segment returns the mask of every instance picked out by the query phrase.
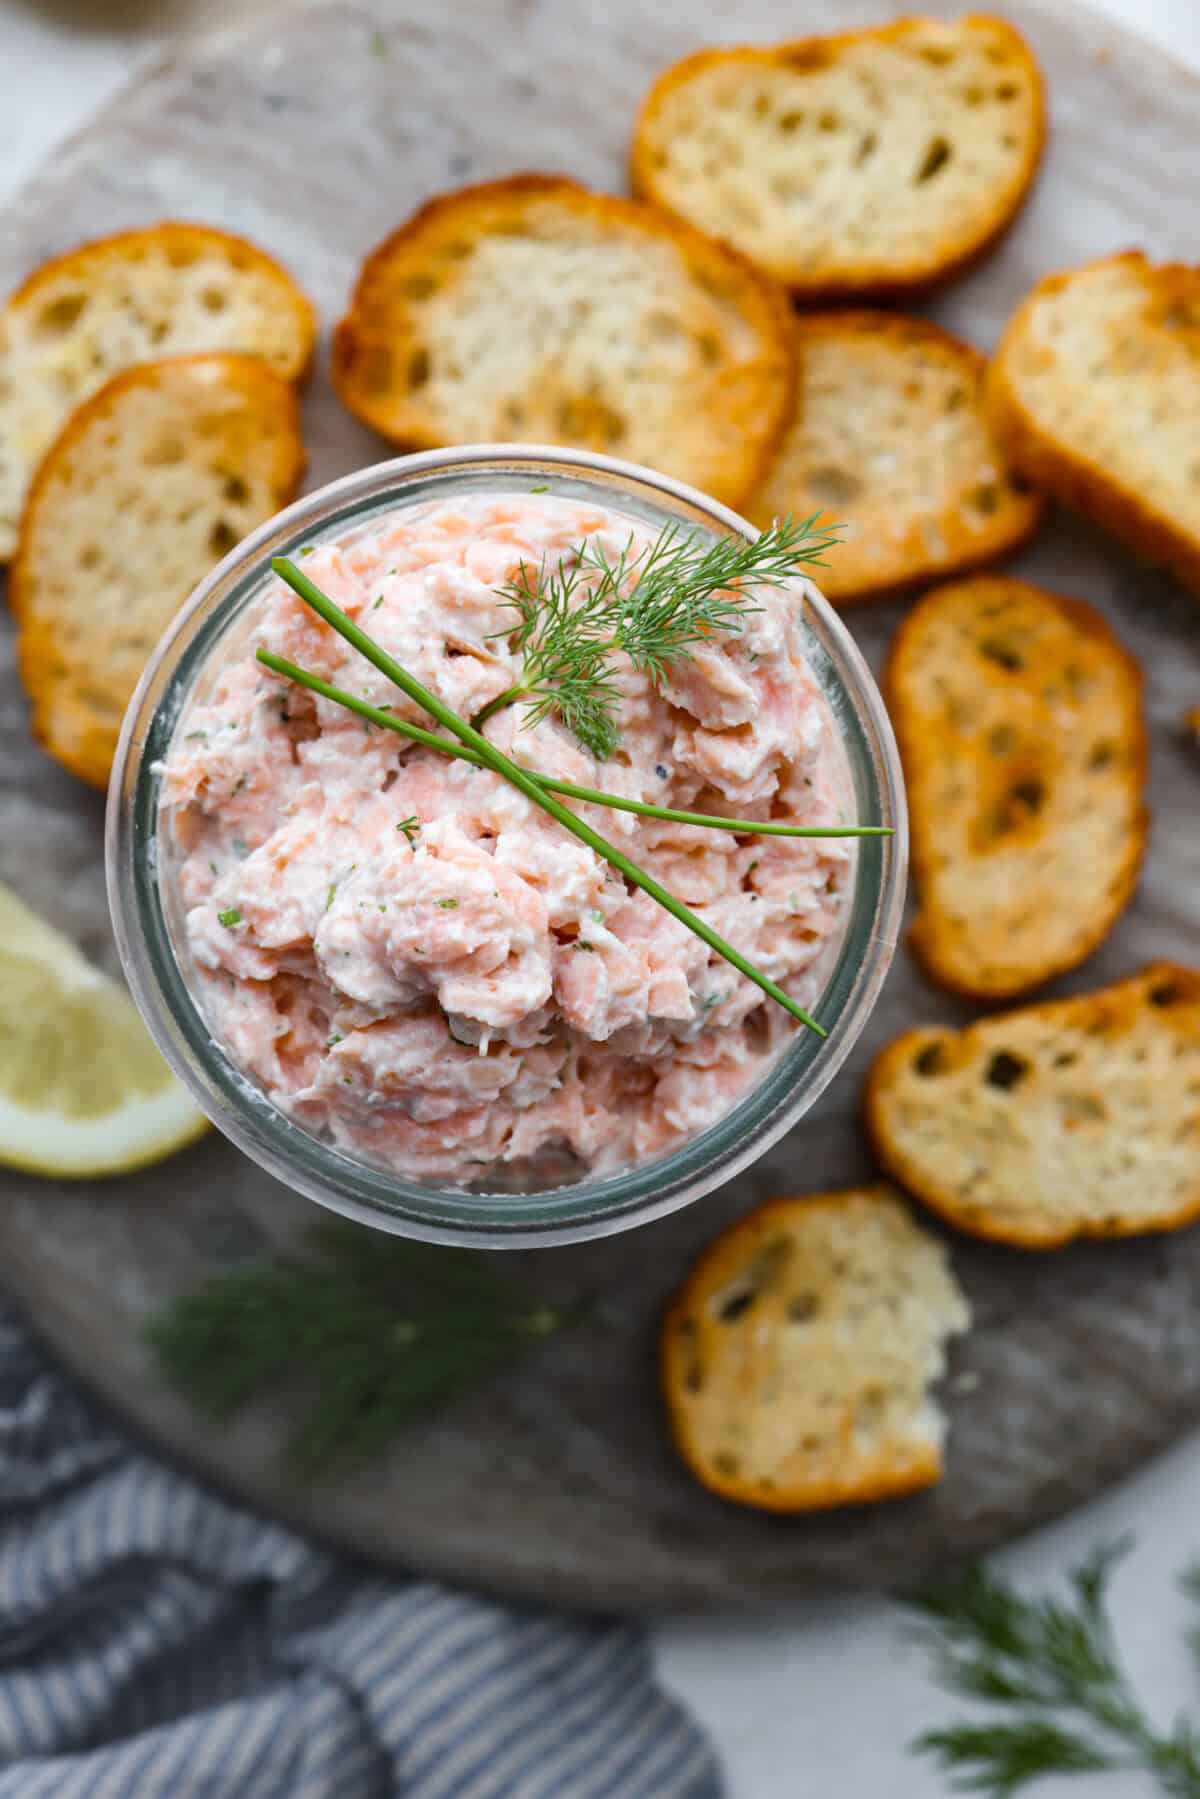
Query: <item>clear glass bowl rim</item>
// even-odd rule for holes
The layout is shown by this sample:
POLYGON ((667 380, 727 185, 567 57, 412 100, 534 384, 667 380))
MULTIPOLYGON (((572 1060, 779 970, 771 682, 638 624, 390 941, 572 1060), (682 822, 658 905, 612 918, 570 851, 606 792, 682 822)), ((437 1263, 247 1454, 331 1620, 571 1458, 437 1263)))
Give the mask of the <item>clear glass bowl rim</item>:
POLYGON ((726 506, 667 476, 614 458, 555 446, 488 444, 416 453, 368 466, 303 497, 238 544, 198 587, 162 636, 125 715, 108 794, 106 856, 109 901, 118 951, 135 1002, 164 1056, 203 1110, 241 1150, 283 1183, 341 1215, 383 1230, 432 1242, 487 1248, 527 1248, 596 1238, 664 1217, 734 1178, 802 1117, 840 1069, 870 1015, 891 961, 900 928, 907 866, 907 817, 899 757, 883 701, 864 659, 839 616, 818 593, 806 600, 805 623, 816 645, 826 692, 840 702, 860 814, 895 828, 892 838, 861 840, 854 894, 840 954, 820 1005, 828 1039, 801 1030, 755 1087, 707 1131, 654 1162, 528 1194, 480 1193, 400 1179, 321 1143, 292 1123, 230 1062, 205 1025, 171 947, 157 882, 155 761, 164 750, 207 649, 260 591, 270 557, 294 552, 312 537, 339 534, 389 507, 496 489, 519 493, 544 477, 552 492, 755 536, 755 528, 726 506))

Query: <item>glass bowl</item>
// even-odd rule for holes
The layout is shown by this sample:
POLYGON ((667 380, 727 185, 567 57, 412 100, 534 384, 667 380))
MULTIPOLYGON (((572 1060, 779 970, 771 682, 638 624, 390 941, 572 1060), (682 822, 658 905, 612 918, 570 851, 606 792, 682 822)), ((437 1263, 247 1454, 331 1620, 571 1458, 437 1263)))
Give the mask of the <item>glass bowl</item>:
POLYGON ((164 1056, 218 1128, 273 1176, 330 1209, 377 1228, 430 1241, 513 1248, 580 1240, 630 1228, 689 1204, 740 1172, 804 1115, 846 1060, 875 1003, 894 951, 903 905, 907 844, 901 771, 892 731, 872 676, 843 623, 816 593, 804 607, 805 650, 842 735, 858 819, 894 827, 894 837, 860 839, 843 938, 818 1007, 827 1039, 800 1029, 755 1087, 706 1131, 658 1159, 611 1173, 524 1192, 468 1190, 403 1179, 322 1142, 288 1119, 230 1060, 204 1021, 176 952, 159 877, 157 764, 166 754, 176 722, 201 671, 260 598, 270 577, 269 559, 345 533, 389 511, 476 494, 526 493, 534 486, 555 495, 602 504, 648 522, 757 535, 744 519, 692 489, 649 470, 598 455, 537 446, 484 445, 407 456, 362 470, 300 500, 248 537, 218 565, 174 619, 143 674, 124 721, 110 787, 107 820, 107 881, 117 945, 134 999, 164 1056))

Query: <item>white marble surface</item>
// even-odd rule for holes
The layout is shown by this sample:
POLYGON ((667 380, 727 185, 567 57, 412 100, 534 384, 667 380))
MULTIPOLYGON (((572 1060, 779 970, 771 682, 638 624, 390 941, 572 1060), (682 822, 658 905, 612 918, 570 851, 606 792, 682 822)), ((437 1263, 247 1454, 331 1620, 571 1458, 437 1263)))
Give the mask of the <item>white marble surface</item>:
MULTIPOLYGON (((951 1707, 926 1678, 923 1655, 909 1642, 903 1616, 882 1600, 830 1592, 766 1615, 664 1621, 656 1635, 663 1677, 690 1703, 712 1733, 727 1770, 730 1799, 933 1799, 947 1790, 939 1778, 905 1754, 905 1743, 925 1726, 946 1720, 951 1707)), ((0 202, 53 146, 177 35, 240 8, 207 0, 0 0, 0 202)), ((1051 1581, 1099 1537, 1135 1534, 1138 1546, 1118 1577, 1115 1608, 1130 1664, 1160 1719, 1199 1701, 1195 1671, 1178 1640, 1185 1609, 1173 1590, 1174 1574, 1200 1547, 1195 1495, 1200 1484, 1200 1438, 1193 1438, 1119 1489, 1062 1524, 1007 1551, 1002 1563, 1021 1579, 1051 1581)), ((1128 22, 1200 67, 1200 0, 1092 0, 1098 10, 1128 22)), ((1133 1799, 1147 1789, 1133 1775, 1084 1782, 1089 1799, 1133 1799)), ((1062 1781, 1038 1788, 1039 1799, 1080 1792, 1082 1783, 1062 1781)), ((1194 244, 1178 246, 1180 255, 1196 255, 1194 244)))

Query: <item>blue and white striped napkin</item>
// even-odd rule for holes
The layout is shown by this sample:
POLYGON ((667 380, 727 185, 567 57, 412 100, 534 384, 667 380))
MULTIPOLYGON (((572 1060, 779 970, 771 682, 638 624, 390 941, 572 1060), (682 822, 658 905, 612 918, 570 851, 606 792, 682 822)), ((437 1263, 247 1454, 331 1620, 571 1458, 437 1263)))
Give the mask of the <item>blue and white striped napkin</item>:
POLYGON ((719 1799, 722 1785, 710 1751, 692 1721, 654 1684, 643 1634, 632 1626, 520 1610, 421 1581, 386 1578, 234 1506, 143 1452, 43 1355, 10 1311, 0 1310, 0 1799, 719 1799))

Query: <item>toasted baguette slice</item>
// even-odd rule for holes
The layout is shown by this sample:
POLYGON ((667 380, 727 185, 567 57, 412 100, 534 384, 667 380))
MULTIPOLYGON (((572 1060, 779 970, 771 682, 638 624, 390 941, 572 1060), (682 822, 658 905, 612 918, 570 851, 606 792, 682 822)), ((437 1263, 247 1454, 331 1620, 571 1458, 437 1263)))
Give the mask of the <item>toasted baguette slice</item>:
POLYGON ((150 653, 173 615, 199 581, 243 536, 293 498, 305 465, 295 390, 254 357, 188 357, 148 364, 119 375, 73 415, 40 466, 24 515, 10 594, 19 627, 18 667, 32 705, 34 734, 63 766, 99 788, 106 784, 124 710, 150 653))
POLYGON ((726 1231, 703 1253, 663 1320, 660 1377, 675 1441, 684 1462, 705 1486, 729 1501, 777 1512, 799 1512, 878 1500, 927 1487, 941 1477, 945 1423, 928 1390, 945 1369, 945 1339, 968 1328, 969 1313, 942 1245, 916 1225, 906 1205, 885 1185, 769 1203, 726 1231))
POLYGON ((901 750, 911 809, 914 876, 921 908, 912 932, 911 944, 934 980, 969 997, 992 1000, 1016 997, 1083 961, 1103 940, 1133 895, 1146 841, 1146 742, 1140 669, 1093 608, 1008 578, 982 576, 933 590, 909 613, 896 634, 885 676, 885 692, 901 750))
POLYGON ((1038 67, 1023 37, 1001 19, 974 16, 948 22, 917 16, 872 30, 757 48, 703 51, 664 71, 646 98, 635 130, 631 166, 634 191, 729 243, 805 298, 908 292, 946 278, 982 251, 1014 217, 1034 177, 1045 139, 1044 97, 1038 67))
POLYGON ((1017 311, 1005 333, 989 374, 988 403, 992 424, 1015 466, 1032 482, 1082 512, 1153 561, 1169 566, 1200 596, 1200 483, 1197 478, 1200 437, 1200 266, 1152 265, 1141 253, 1129 251, 1044 280, 1017 311))
POLYGON ((72 411, 123 369, 151 360, 201 352, 236 352, 261 356, 281 377, 296 379, 305 371, 313 348, 316 322, 309 301, 274 260, 246 241, 208 227, 166 223, 87 244, 43 266, 18 289, 0 315, 0 562, 14 552, 21 506, 36 466, 72 411))
POLYGON ((981 412, 986 361, 977 351, 932 324, 881 312, 855 311, 807 315, 797 319, 798 395, 796 417, 751 507, 751 515, 764 526, 785 512, 801 519, 819 511, 844 525, 844 541, 830 553, 820 578, 821 591, 838 604, 978 566, 1009 551, 1034 531, 1042 502, 1014 484, 981 412))
POLYGON ((916 1196, 961 1230, 1026 1249, 1054 1249, 1080 1238, 1108 1238, 1174 1229, 1200 1215, 1200 973, 1163 963, 1107 989, 986 1019, 961 1032, 932 1028, 909 1031, 885 1050, 871 1070, 867 1090, 867 1121, 884 1168, 916 1196))
POLYGON ((528 175, 470 188, 433 200, 373 253, 361 272, 350 310, 335 334, 333 375, 349 410, 394 442, 417 448, 476 441, 534 441, 591 448, 651 465, 693 483, 721 500, 739 506, 752 490, 783 431, 793 400, 794 366, 789 309, 781 290, 731 252, 647 207, 590 192, 565 179, 528 175))

